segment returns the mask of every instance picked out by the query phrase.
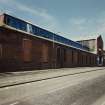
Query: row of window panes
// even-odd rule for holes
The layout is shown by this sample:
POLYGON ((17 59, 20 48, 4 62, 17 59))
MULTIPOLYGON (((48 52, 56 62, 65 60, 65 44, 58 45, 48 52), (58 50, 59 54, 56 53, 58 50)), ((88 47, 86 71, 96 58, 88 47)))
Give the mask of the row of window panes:
POLYGON ((10 25, 10 26, 15 28, 18 29, 29 32, 30 33, 40 36, 50 39, 60 42, 66 44, 79 48, 84 49, 85 49, 87 48, 78 43, 76 43, 63 37, 50 32, 46 30, 40 28, 36 26, 29 24, 28 24, 25 22, 18 19, 12 18, 14 17, 7 16, 6 19, 6 24, 10 25))
POLYGON ((12 17, 7 16, 5 22, 6 20, 6 24, 8 24, 8 25, 17 29, 19 29, 24 31, 28 30, 27 29, 26 23, 17 19, 15 19, 12 17))

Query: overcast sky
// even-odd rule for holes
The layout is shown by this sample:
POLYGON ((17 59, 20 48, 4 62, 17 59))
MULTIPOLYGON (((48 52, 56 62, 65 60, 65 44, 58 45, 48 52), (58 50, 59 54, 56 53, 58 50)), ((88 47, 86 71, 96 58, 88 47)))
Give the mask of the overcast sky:
POLYGON ((63 36, 74 40, 75 39, 79 39, 79 37, 85 37, 99 35, 101 34, 105 42, 105 0, 0 0, 0 10, 1 12, 5 12, 17 17, 21 18, 48 30, 53 32, 58 33, 63 36))

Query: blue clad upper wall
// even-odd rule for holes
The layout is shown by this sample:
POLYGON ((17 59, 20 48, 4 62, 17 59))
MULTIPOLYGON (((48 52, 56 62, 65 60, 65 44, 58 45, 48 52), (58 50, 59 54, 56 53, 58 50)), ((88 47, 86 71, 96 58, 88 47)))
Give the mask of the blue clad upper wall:
POLYGON ((77 48, 84 50, 88 50, 88 48, 87 47, 80 44, 69 39, 63 37, 51 32, 36 26, 22 20, 6 14, 4 14, 5 19, 4 17, 4 23, 12 27, 23 31, 28 32, 34 35, 35 35, 49 39, 53 41, 59 42, 63 44, 64 44, 77 48))

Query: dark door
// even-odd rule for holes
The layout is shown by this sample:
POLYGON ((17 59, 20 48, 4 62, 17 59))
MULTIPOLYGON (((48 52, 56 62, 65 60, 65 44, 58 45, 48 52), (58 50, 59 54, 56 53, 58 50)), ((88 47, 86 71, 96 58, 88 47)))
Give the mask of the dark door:
POLYGON ((65 55, 66 57, 66 50, 62 48, 58 47, 60 48, 57 48, 57 63, 58 67, 62 68, 63 66, 64 68, 64 64, 66 59, 65 55))
POLYGON ((0 44, 0 60, 2 57, 2 52, 3 54, 2 49, 2 44, 0 44))

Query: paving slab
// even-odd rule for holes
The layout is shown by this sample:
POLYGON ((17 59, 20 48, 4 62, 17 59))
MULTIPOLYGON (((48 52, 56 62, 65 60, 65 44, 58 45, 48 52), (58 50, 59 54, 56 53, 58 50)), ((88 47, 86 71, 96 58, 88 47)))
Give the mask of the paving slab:
POLYGON ((22 84, 33 82, 35 82, 48 79, 56 78, 69 75, 73 75, 81 73, 89 72, 93 72, 97 70, 105 70, 105 67, 79 67, 77 68, 66 68, 56 69, 40 70, 27 71, 21 72, 14 72, 0 73, 0 88, 6 87, 9 86, 17 85, 22 84))

